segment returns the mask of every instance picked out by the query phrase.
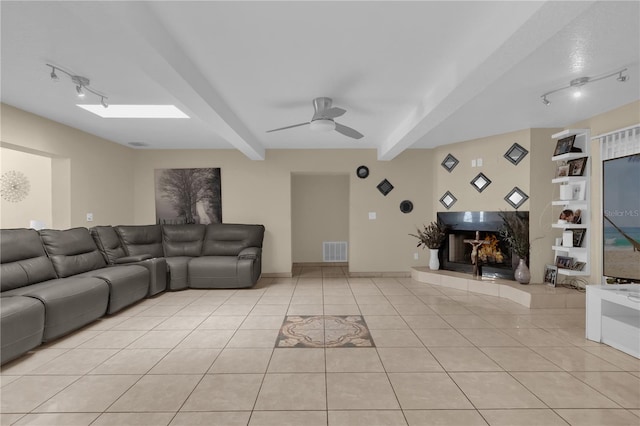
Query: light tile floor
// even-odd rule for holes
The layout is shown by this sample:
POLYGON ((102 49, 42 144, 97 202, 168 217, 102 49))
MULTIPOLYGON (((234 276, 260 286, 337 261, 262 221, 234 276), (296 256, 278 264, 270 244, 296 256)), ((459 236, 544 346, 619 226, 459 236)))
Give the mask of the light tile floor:
MULTIPOLYGON (((506 300, 417 283, 409 278, 347 278, 343 267, 304 267, 295 269, 294 278, 263 278, 255 288, 243 290, 189 290, 163 294, 98 321, 70 335, 42 347, 1 368, 1 425, 268 425, 511 425, 640 425, 640 361, 614 349, 584 339, 584 309, 527 309, 506 300), (286 316, 363 316, 375 347, 276 348, 279 331, 286 316)), ((329 321, 319 321, 332 333, 329 321)))

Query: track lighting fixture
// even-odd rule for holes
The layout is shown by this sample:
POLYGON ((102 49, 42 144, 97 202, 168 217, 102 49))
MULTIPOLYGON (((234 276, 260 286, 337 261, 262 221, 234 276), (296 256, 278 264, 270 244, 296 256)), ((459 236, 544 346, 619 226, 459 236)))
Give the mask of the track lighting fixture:
POLYGON ((57 76, 56 71, 60 71, 70 77, 72 83, 76 86, 76 92, 79 98, 83 98, 86 96, 86 92, 89 92, 99 97, 101 101, 101 105, 105 108, 109 107, 106 101, 108 97, 101 93, 95 90, 90 87, 90 80, 85 77, 73 74, 59 67, 49 64, 45 64, 51 68, 50 78, 54 81, 58 81, 59 79, 58 74, 57 76))
POLYGON ((626 82, 628 79, 628 75, 624 75, 628 68, 625 68, 620 70, 610 73, 594 77, 582 77, 571 80, 568 86, 563 87, 547 92, 540 96, 543 104, 547 106, 551 104, 547 97, 552 94, 563 90, 573 88, 573 95, 576 99, 582 96, 582 92, 581 88, 586 84, 601 80, 612 77, 617 75, 616 81, 621 82, 626 82))

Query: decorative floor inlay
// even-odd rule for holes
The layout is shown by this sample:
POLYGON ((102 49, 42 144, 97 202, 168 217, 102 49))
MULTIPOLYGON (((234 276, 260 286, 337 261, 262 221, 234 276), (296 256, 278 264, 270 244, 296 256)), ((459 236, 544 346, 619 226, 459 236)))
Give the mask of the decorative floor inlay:
POLYGON ((313 316, 286 316, 278 336, 276 347, 285 348, 327 348, 350 347, 375 347, 374 343, 368 328, 362 316, 358 315, 334 315, 330 316, 317 315, 313 316))

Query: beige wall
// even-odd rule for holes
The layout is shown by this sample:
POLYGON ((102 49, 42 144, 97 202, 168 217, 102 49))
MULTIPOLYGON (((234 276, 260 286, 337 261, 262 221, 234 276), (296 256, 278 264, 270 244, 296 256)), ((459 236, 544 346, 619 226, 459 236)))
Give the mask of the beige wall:
MULTIPOLYGON (((602 178, 602 163, 600 149, 600 142, 596 139, 591 142, 591 156, 592 160, 591 175, 591 220, 590 224, 591 234, 591 275, 588 279, 589 284, 603 284, 602 269, 602 249, 603 245, 602 236, 602 190, 601 186, 602 178)), ((635 125, 640 123, 640 100, 608 112, 571 125, 566 128, 589 128, 593 137, 623 128, 635 125)))
MULTIPOLYGON (((551 152, 554 146, 549 129, 526 130, 444 146, 431 150, 408 150, 390 162, 377 162, 375 150, 269 150, 264 161, 251 161, 235 150, 134 150, 3 104, 0 147, 51 157, 53 202, 52 227, 59 228, 105 224, 146 224, 155 222, 153 170, 157 168, 190 167, 221 167, 222 181, 223 217, 225 222, 262 223, 266 226, 264 272, 278 274, 290 273, 292 260, 292 174, 346 174, 349 180, 349 232, 351 272, 407 272, 411 266, 422 266, 428 263, 428 253, 415 248, 415 240, 407 234, 415 231, 415 227, 434 220, 436 211, 445 210, 437 200, 449 189, 459 200, 451 211, 478 210, 511 210, 503 198, 514 185, 533 197, 520 208, 532 212, 531 238, 543 237, 533 243, 532 280, 537 281, 543 264, 551 260, 550 240, 546 224, 552 221, 547 205, 553 198, 550 179, 554 174, 551 152), (514 141, 530 150, 529 155, 516 167, 501 157, 514 141), (475 191, 468 182, 481 170, 494 182, 482 193, 475 191), (455 155, 461 162, 451 174, 439 166, 447 153, 455 155), (388 179, 396 188, 384 198, 375 186, 384 178, 388 179), (406 198, 414 202, 414 211, 407 215, 399 211, 399 203, 406 198), (358 179, 354 171, 361 165, 367 165, 371 172, 367 179, 358 179), (473 158, 483 158, 483 167, 472 168, 470 164, 473 158), (86 223, 86 212, 94 212, 95 222, 86 223), (376 212, 377 220, 368 220, 368 212, 376 212), (412 259, 417 251, 419 260, 412 259)), ((640 101, 567 127, 590 127, 593 135, 640 123, 640 101)), ((599 234, 594 232, 591 282, 600 282, 601 267, 599 234)), ((592 167, 592 212, 600 211, 599 167, 592 167)), ((599 230, 601 217, 594 213, 591 226, 599 230)), ((591 148, 595 165, 599 160, 598 146, 591 148)))
POLYGON ((26 228, 30 226, 30 220, 36 220, 42 222, 49 228, 52 224, 52 187, 51 183, 52 163, 51 158, 0 147, 0 174, 13 170, 22 173, 29 181, 30 189, 26 198, 18 202, 10 202, 2 199, 0 207, 0 228, 26 228))
POLYGON ((0 146, 20 151, 51 157, 52 163, 53 209, 51 227, 60 228, 106 224, 131 223, 133 219, 133 156, 134 150, 53 121, 26 112, 2 103, 1 114, 2 126, 0 136, 0 146), (86 223, 86 215, 89 211, 94 214, 94 222, 86 223))
MULTIPOLYGON (((458 200, 449 211, 485 211, 514 210, 503 198, 516 186, 526 193, 530 194, 530 183, 531 155, 527 155, 516 167, 502 156, 516 142, 531 152, 529 129, 514 132, 452 144, 435 148, 432 166, 436 171, 435 210, 440 212, 446 210, 438 201, 448 189, 458 200), (470 185, 471 180, 481 172, 493 182, 481 193, 470 185), (444 158, 450 153, 460 161, 450 174, 441 164, 444 158), (483 166, 479 167, 472 167, 471 161, 478 158, 482 159, 483 166)), ((530 209, 528 200, 519 209, 525 211, 530 209)))
POLYGON ((349 237, 349 174, 334 175, 318 174, 302 174, 296 173, 291 176, 292 234, 292 259, 293 263, 312 262, 323 262, 323 251, 322 242, 327 241, 348 241, 349 237))
POLYGON ((345 174, 349 176, 349 230, 350 254, 349 264, 351 272, 407 272, 411 266, 425 265, 428 261, 428 254, 420 251, 418 260, 414 260, 415 244, 413 238, 407 235, 417 226, 433 219, 431 161, 432 150, 408 150, 389 163, 376 161, 376 150, 268 150, 265 161, 251 161, 235 150, 202 151, 198 150, 137 150, 134 177, 134 222, 138 224, 155 222, 153 172, 155 168, 186 167, 221 167, 223 221, 233 223, 260 223, 266 226, 263 272, 277 274, 290 273, 292 260, 291 174, 345 174), (385 197, 375 188, 384 177, 394 185, 395 189, 385 197), (406 199, 412 200, 415 207, 411 214, 402 214, 399 209, 400 202, 406 199), (356 167, 367 164, 371 174, 366 180, 355 177, 356 167), (377 220, 368 220, 368 212, 376 212, 377 220))

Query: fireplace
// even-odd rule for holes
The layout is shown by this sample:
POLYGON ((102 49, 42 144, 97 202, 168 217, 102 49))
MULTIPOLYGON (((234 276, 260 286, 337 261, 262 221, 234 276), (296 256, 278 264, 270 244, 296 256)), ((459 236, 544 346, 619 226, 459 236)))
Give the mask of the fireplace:
MULTIPOLYGON (((473 273, 473 266, 471 262, 472 245, 463 241, 479 239, 486 242, 478 248, 479 268, 480 274, 485 277, 509 279, 514 281, 514 270, 516 266, 510 248, 502 239, 499 230, 504 225, 499 212, 491 212, 477 211, 475 212, 438 212, 437 217, 439 222, 448 226, 448 233, 444 243, 439 252, 441 269, 469 273, 473 273)), ((518 212, 519 215, 524 216, 528 221, 528 212, 518 212)), ((505 214, 516 214, 513 212, 505 212, 505 214)))

